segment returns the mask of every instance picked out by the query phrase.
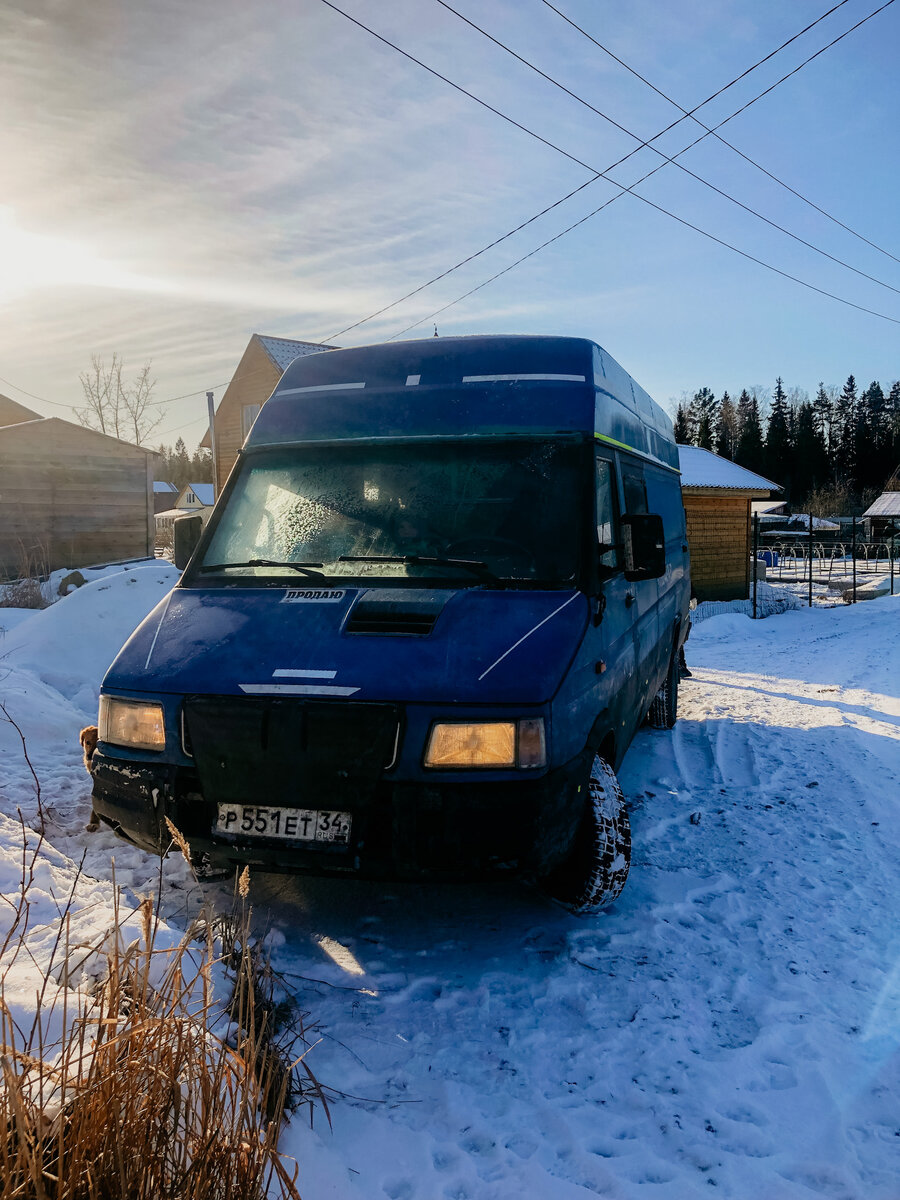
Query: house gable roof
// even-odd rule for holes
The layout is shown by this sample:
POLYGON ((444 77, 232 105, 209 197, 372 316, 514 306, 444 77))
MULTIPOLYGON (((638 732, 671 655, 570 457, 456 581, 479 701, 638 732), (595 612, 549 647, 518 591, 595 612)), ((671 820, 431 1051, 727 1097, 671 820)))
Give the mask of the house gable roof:
POLYGON ((33 411, 16 401, 4 395, 0 395, 0 427, 40 419, 41 415, 33 411))
POLYGON ((212 483, 187 483, 181 490, 178 495, 176 502, 176 507, 182 502, 183 498, 188 491, 192 492, 200 503, 205 506, 211 507, 214 503, 214 488, 212 483))
POLYGON ((882 518, 893 518, 900 517, 900 491, 889 491, 882 494, 863 514, 863 518, 877 517, 882 518))
POLYGON ((274 363, 283 371, 295 358, 318 352, 337 348, 328 345, 297 340, 273 337, 257 334, 256 337, 274 363))
MULTIPOLYGON (((295 358, 337 348, 333 346, 292 339, 280 338, 254 333, 248 343, 229 383, 216 407, 215 414, 217 426, 223 409, 227 410, 231 401, 232 388, 248 375, 259 374, 260 350, 265 356, 264 361, 274 367, 278 378, 295 358)), ((266 383, 267 372, 262 370, 262 389, 259 399, 260 405, 266 400, 277 379, 271 379, 266 383)), ((199 444, 200 448, 211 449, 210 431, 207 427, 199 444)))
POLYGON ((59 418, 39 418, 12 425, 0 427, 0 444, 8 444, 14 440, 38 443, 46 436, 52 437, 55 433, 64 433, 67 447, 72 447, 73 453, 79 444, 102 443, 108 448, 112 445, 136 455, 160 457, 159 452, 146 446, 141 446, 59 418))
POLYGON ((682 488, 712 489, 724 492, 730 491, 745 494, 765 495, 782 490, 780 485, 742 467, 707 450, 692 446, 678 445, 682 488))

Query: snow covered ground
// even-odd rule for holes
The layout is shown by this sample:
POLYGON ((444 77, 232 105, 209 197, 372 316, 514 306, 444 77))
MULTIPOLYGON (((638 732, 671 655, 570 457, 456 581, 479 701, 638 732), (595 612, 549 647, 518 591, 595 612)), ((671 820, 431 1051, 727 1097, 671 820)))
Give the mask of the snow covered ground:
MULTIPOLYGON (((900 596, 842 608, 802 610, 756 622, 736 613, 709 618, 695 629, 687 650, 694 677, 682 686, 680 719, 673 732, 641 731, 620 774, 632 813, 635 854, 630 881, 617 905, 597 918, 573 918, 521 884, 428 887, 256 876, 250 891, 260 928, 270 928, 275 966, 318 1023, 321 1039, 308 1060, 321 1081, 346 1094, 332 1105, 333 1128, 298 1112, 282 1143, 300 1161, 303 1200, 568 1197, 895 1200, 900 1196, 900 933, 896 884, 900 875, 900 596)), ((55 859, 41 886, 63 888, 84 853, 94 919, 108 901, 112 858, 118 880, 137 891, 154 886, 158 864, 106 833, 84 834, 90 788, 76 739, 80 726, 94 719, 100 676, 128 631, 174 582, 174 569, 160 563, 114 573, 19 621, 0 641, 0 696, 22 729, 41 784, 55 859)), ((34 787, 16 732, 0 718, 0 813, 35 817, 34 787)), ((180 857, 165 864, 168 911, 175 917, 197 902, 180 857)), ((0 820, 1 888, 12 888, 22 847, 13 822, 0 820)))

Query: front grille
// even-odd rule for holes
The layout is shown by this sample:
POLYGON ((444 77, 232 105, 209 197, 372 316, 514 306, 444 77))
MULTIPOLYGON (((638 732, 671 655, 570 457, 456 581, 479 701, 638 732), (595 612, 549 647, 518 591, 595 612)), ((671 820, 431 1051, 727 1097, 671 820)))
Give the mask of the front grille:
POLYGON ((286 804, 309 803, 312 796, 336 807, 338 800, 350 790, 372 786, 394 762, 399 730, 399 711, 396 705, 341 701, 306 701, 277 697, 240 697, 188 696, 184 705, 186 730, 205 798, 217 802, 286 804))

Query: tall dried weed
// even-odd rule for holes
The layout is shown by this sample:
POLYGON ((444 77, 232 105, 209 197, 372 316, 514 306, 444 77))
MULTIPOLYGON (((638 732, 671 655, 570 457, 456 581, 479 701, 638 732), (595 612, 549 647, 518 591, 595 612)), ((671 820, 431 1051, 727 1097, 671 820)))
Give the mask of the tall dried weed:
MULTIPOLYGON (((49 961, 42 965, 43 984, 30 1030, 6 995, 16 960, 28 955, 30 891, 41 846, 23 830, 22 880, 7 936, 0 947, 0 1194, 10 1200, 250 1200, 272 1195, 298 1200, 296 1163, 289 1167, 276 1147, 286 1107, 295 1095, 295 1067, 276 1046, 274 1005, 266 991, 267 965, 251 943, 248 907, 239 903, 223 938, 213 919, 199 918, 174 948, 160 946, 158 906, 149 898, 135 911, 123 912, 117 901, 112 926, 99 946, 83 947, 72 932, 74 887, 49 961), (217 998, 223 976, 234 980, 228 1004, 217 998)), ((304 1099, 311 1102, 322 1093, 307 1067, 304 1099)))

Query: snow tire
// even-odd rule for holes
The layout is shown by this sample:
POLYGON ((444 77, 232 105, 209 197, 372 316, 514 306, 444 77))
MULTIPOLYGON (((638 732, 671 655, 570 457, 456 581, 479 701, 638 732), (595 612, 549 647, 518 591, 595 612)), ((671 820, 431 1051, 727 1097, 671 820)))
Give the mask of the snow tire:
POLYGON ((663 684, 652 703, 648 715, 648 722, 651 727, 658 729, 672 729, 677 719, 678 696, 680 677, 677 649, 672 654, 667 674, 663 684))
POLYGON ((579 792, 586 792, 584 812, 570 857, 544 881, 545 890, 574 913, 587 914, 599 911, 616 900, 624 888, 630 867, 631 847, 630 824, 624 798, 613 768, 599 756, 595 756, 587 782, 579 787, 579 792))

